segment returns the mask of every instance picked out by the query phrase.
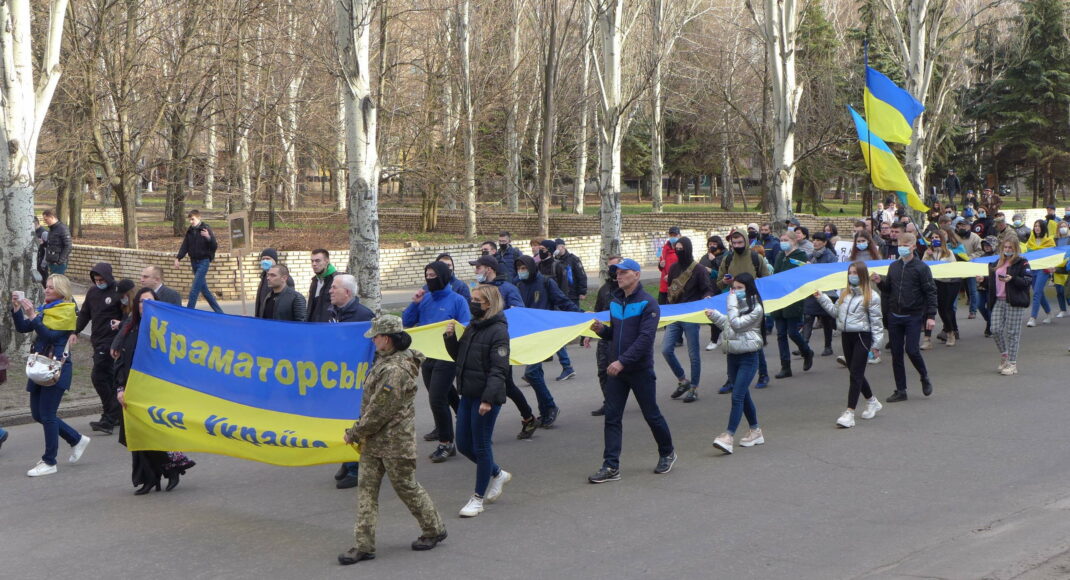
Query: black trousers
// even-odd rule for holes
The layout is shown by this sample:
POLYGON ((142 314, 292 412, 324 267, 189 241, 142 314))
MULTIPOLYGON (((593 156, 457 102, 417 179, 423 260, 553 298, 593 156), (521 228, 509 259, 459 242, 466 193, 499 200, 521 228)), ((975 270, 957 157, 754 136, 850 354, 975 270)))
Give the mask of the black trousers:
POLYGON ((611 362, 610 359, 610 341, 604 340, 599 340, 596 346, 596 356, 597 374, 601 391, 603 396, 603 407, 605 404, 606 382, 608 377, 607 368, 611 362))
POLYGON ((119 426, 122 410, 117 398, 115 381, 114 362, 107 349, 94 349, 93 364, 91 375, 91 381, 102 404, 101 422, 105 422, 112 426, 119 426))
POLYGON ((956 280, 952 282, 946 282, 936 281, 937 297, 937 309, 945 332, 958 332, 957 322, 954 305, 958 297, 958 294, 962 284, 960 280, 956 280))
POLYGON ((511 366, 507 377, 506 392, 507 397, 515 404, 522 419, 526 420, 534 417, 532 410, 523 393, 516 385, 513 376, 512 368, 511 366))
POLYGON ((860 394, 868 400, 874 396, 865 375, 868 361, 868 354, 872 346, 872 335, 868 332, 842 332, 841 337, 842 350, 847 363, 850 376, 848 400, 848 409, 856 409, 860 394))
POLYGON ((826 315, 806 315, 805 322, 802 330, 802 334, 805 341, 809 343, 813 330, 814 324, 816 319, 822 320, 822 330, 824 334, 824 348, 831 348, 833 336, 833 332, 835 328, 836 322, 833 317, 826 315))
POLYGON ((454 381, 456 368, 454 362, 431 359, 426 359, 422 365, 422 375, 425 386, 428 390, 430 406, 440 442, 453 442, 454 438, 453 415, 451 411, 455 412, 459 403, 459 396, 454 386, 454 381))

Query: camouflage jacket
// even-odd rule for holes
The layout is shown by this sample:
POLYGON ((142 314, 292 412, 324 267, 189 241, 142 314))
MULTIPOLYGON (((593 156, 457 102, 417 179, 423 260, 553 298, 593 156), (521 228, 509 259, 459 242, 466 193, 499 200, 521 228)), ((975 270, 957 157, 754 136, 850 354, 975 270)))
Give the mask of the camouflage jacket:
POLYGON ((416 459, 415 416, 414 400, 418 390, 417 379, 421 364, 425 358, 422 353, 410 349, 383 355, 378 353, 363 385, 361 417, 347 432, 353 439, 362 441, 361 453, 371 456, 416 459))

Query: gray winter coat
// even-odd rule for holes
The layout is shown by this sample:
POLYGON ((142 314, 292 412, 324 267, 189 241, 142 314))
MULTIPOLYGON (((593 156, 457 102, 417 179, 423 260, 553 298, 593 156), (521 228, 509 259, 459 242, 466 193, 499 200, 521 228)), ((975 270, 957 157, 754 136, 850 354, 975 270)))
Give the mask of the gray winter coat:
POLYGON ((741 354, 760 351, 765 347, 761 328, 764 323, 764 312, 760 302, 756 303, 753 310, 741 315, 739 302, 734 293, 730 292, 727 296, 727 315, 714 310, 710 315, 711 321, 723 330, 722 336, 725 347, 725 352, 731 354, 741 354))
POLYGON ((828 314, 836 319, 838 329, 842 332, 872 332, 872 344, 877 345, 882 344, 884 332, 880 298, 879 293, 871 290, 870 301, 868 311, 864 306, 864 298, 859 287, 853 287, 845 291, 842 300, 835 303, 824 294, 820 294, 816 299, 828 314))

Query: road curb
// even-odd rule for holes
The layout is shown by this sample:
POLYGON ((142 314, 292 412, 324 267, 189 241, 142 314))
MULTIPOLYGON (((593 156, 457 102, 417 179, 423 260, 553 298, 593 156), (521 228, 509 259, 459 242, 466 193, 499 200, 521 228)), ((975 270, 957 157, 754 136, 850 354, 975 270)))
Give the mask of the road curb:
MULTIPOLYGON (((60 407, 57 414, 58 418, 65 418, 82 416, 87 415, 99 414, 102 410, 102 406, 100 402, 96 400, 85 399, 71 402, 60 407)), ((0 427, 8 427, 32 423, 33 420, 28 407, 0 411, 0 427)))

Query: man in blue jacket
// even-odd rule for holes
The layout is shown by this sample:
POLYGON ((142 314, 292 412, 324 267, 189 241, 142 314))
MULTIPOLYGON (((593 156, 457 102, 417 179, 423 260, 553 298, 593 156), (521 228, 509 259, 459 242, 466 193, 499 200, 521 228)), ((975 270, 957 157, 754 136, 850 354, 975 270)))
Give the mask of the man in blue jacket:
POLYGON ((501 268, 501 273, 505 274, 509 281, 515 281, 516 277, 515 261, 521 256, 521 252, 511 244, 511 234, 507 231, 501 231, 498 238, 498 242, 495 256, 501 268))
POLYGON ((655 336, 660 318, 660 308, 656 300, 642 288, 640 265, 631 258, 610 267, 610 275, 616 274, 618 289, 613 294, 609 309, 612 324, 608 327, 598 320, 590 328, 604 340, 611 341, 609 348, 611 362, 607 368, 605 395, 604 459, 602 467, 587 479, 591 484, 620 480, 619 460, 622 444, 622 416, 629 392, 633 393, 658 446, 659 461, 654 471, 659 474, 668 473, 677 459, 668 425, 656 402, 656 379, 653 354, 655 336))
MULTIPOLYGON (((517 284, 526 307, 538 309, 583 312, 561 290, 555 282, 540 273, 532 257, 522 256, 516 260, 517 284)), ((532 386, 536 394, 540 411, 539 426, 545 428, 551 427, 559 414, 559 410, 546 384, 542 364, 542 362, 526 367, 524 378, 532 386)))
MULTIPOLYGON (((426 291, 422 288, 416 292, 409 306, 403 312, 403 324, 407 328, 451 320, 467 325, 471 317, 468 302, 451 288, 452 274, 448 264, 436 260, 425 267, 426 291)), ((427 358, 422 364, 422 377, 429 394, 429 400, 436 427, 434 431, 424 436, 425 440, 438 440, 439 444, 434 452, 429 456, 433 463, 440 463, 455 455, 453 420, 451 410, 456 411, 460 398, 454 386, 455 362, 427 358)))

